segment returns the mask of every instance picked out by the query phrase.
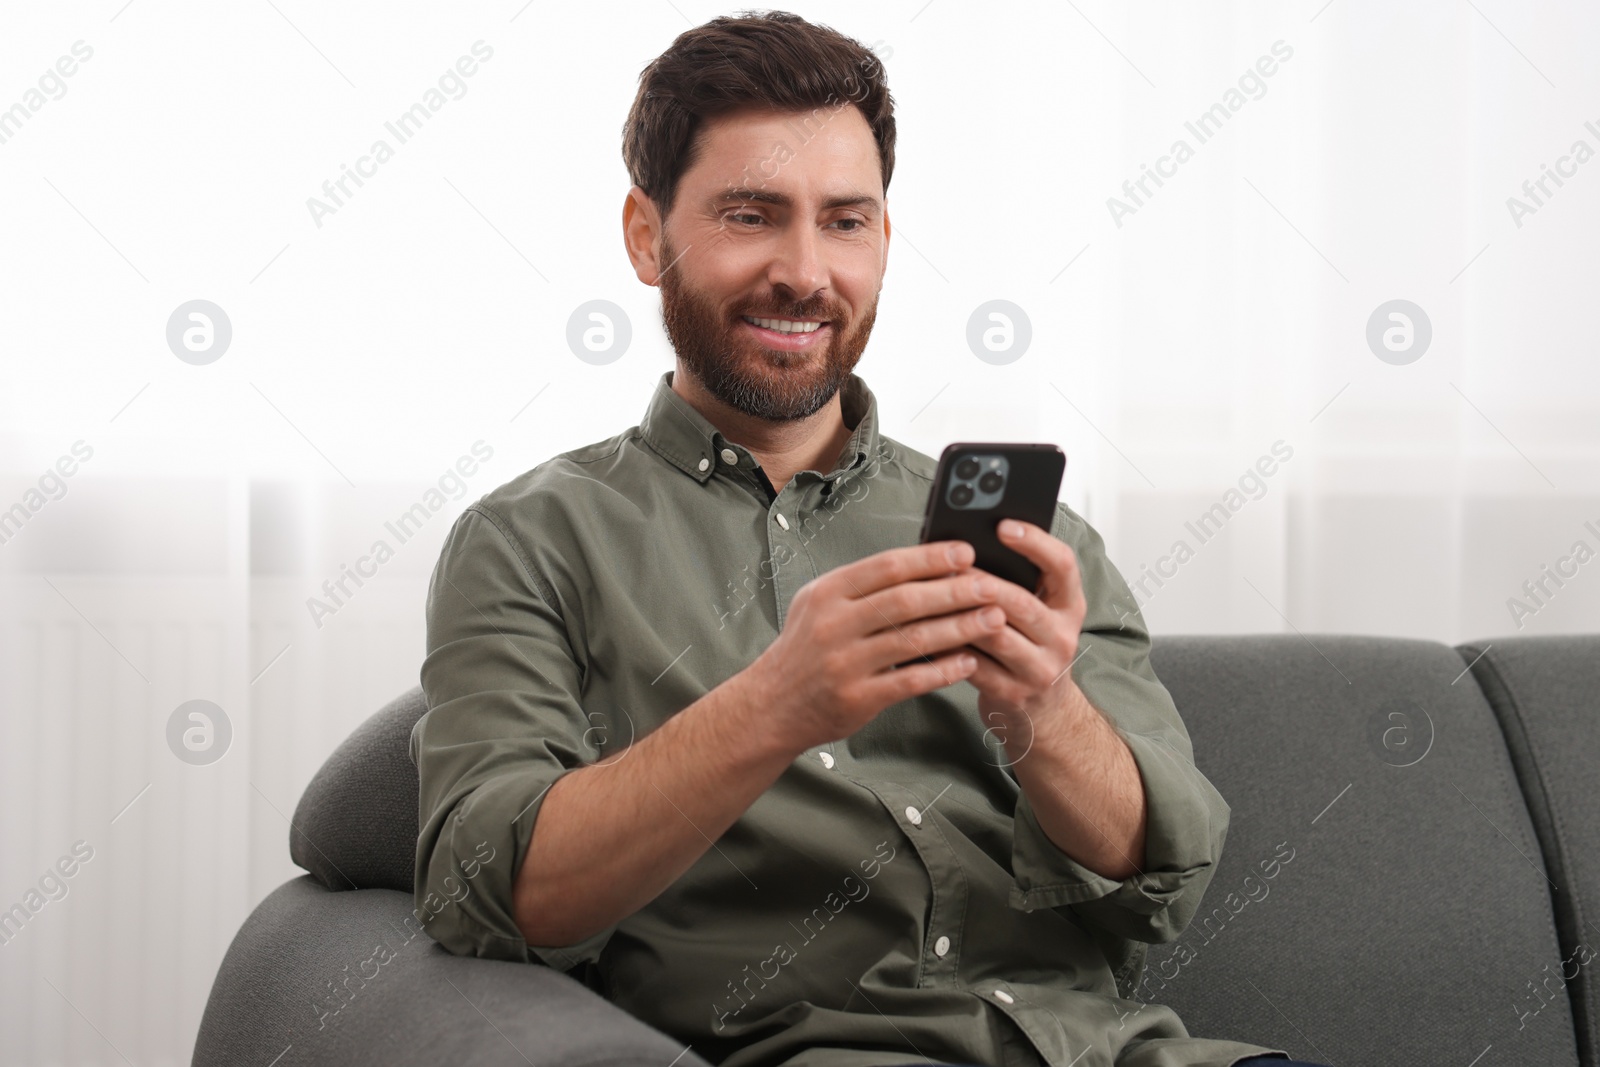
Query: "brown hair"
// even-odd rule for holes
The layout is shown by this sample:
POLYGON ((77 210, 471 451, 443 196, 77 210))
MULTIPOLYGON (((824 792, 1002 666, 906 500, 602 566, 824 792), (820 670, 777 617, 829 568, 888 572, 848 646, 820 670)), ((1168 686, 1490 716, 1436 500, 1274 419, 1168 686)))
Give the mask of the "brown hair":
POLYGON ((894 164, 895 122, 884 67, 872 50, 837 31, 785 11, 745 12, 733 17, 720 17, 680 34, 669 48, 641 71, 639 91, 624 123, 622 153, 631 179, 656 203, 664 218, 670 211, 681 175, 694 164, 698 148, 697 136, 704 120, 747 107, 796 112, 854 104, 869 124, 878 145, 883 187, 887 191, 894 164))

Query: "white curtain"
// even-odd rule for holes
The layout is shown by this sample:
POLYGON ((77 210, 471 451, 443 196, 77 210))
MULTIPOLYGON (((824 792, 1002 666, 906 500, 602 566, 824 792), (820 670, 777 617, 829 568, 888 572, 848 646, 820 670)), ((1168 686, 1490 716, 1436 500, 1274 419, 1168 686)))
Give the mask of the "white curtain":
MULTIPOLYGON (((669 358, 653 291, 636 282, 621 250, 619 130, 642 66, 682 30, 723 10, 682 0, 591 6, 122 5, 12 10, 0 43, 0 186, 8 209, 0 281, 0 688, 0 907, 29 913, 0 947, 0 1059, 8 1063, 187 1063, 207 992, 230 938, 256 902, 291 876, 286 819, 321 761, 366 715, 417 681, 426 580, 449 522, 474 498, 548 457, 635 424, 669 358), (576 357, 566 338, 576 309, 609 300, 632 325, 627 351, 604 365, 576 357), (195 699, 220 707, 232 737, 215 763, 185 763, 168 740, 175 710, 195 699), (220 308, 232 332, 222 356, 202 365, 175 355, 168 320, 197 299, 220 308)), ((885 433, 934 456, 951 440, 1055 440, 1070 457, 1062 496, 1100 530, 1155 633, 1362 633, 1444 641, 1595 629, 1600 616, 1600 381, 1593 332, 1600 184, 1594 7, 1503 3, 1073 4, 898 1, 798 6, 879 51, 900 109, 891 255, 874 339, 859 370, 879 398, 885 433), (979 358, 968 331, 1013 345, 979 358)))

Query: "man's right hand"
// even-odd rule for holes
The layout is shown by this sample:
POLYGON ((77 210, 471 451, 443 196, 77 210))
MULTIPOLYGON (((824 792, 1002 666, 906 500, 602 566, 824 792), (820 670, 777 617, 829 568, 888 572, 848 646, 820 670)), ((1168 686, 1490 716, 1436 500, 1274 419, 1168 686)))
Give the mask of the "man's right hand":
POLYGON ((974 551, 967 541, 944 541, 886 550, 826 572, 795 591, 781 634, 745 671, 769 722, 788 736, 795 753, 852 735, 887 706, 967 678, 976 665, 975 652, 966 646, 975 639, 999 630, 1005 623, 1004 610, 992 606, 997 589, 994 577, 973 567, 974 551))

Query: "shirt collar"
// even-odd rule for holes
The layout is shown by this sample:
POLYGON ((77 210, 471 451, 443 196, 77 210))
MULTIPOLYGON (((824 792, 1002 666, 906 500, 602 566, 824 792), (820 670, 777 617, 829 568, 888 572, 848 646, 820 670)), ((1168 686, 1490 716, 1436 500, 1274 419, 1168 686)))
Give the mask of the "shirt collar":
MULTIPOLYGON (((720 468, 737 467, 752 471, 759 465, 753 455, 743 446, 729 440, 695 408, 671 389, 673 370, 662 373, 639 427, 646 442, 658 453, 703 485, 720 468), (736 458, 730 462, 724 454, 725 450, 736 458)), ((859 467, 880 448, 875 396, 858 375, 851 373, 839 389, 844 424, 855 426, 832 470, 821 473, 821 481, 832 483, 859 467)))

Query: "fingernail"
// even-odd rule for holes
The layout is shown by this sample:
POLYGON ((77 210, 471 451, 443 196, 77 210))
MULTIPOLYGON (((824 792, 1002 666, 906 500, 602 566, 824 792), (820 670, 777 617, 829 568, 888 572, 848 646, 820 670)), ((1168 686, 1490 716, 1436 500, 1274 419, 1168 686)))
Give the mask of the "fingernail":
POLYGON ((1020 523, 1010 519, 1000 521, 999 532, 1002 537, 1013 538, 1019 537, 1023 534, 1023 529, 1020 523))

